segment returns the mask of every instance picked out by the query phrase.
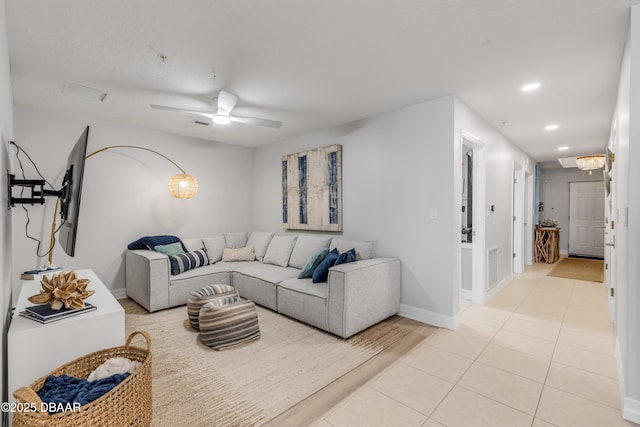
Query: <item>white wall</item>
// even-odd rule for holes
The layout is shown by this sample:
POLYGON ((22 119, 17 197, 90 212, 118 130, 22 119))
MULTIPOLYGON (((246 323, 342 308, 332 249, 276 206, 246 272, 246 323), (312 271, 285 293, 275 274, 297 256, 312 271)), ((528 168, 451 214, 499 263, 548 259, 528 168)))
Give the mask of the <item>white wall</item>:
MULTIPOLYGON (((460 101, 456 99, 455 108, 455 148, 459 150, 463 133, 471 136, 484 146, 485 171, 486 189, 484 214, 485 214, 485 236, 477 236, 480 243, 484 240, 483 259, 486 265, 486 249, 498 247, 498 284, 506 285, 512 276, 513 210, 513 176, 514 164, 518 164, 526 173, 535 174, 535 162, 477 114, 460 101), (487 212, 491 205, 495 206, 495 211, 491 213, 487 212)), ((454 188, 461 189, 460 174, 454 174, 454 188)), ((460 197, 456 197, 456 212, 460 211, 460 197)), ((534 206, 533 199, 535 195, 531 194, 529 206, 534 206)), ((454 158, 459 158, 461 153, 457 150, 454 158)), ((480 183, 474 182, 474 190, 480 183)), ((478 164, 474 160, 474 168, 478 164)), ((456 229, 458 233, 460 228, 458 225, 456 229)))
POLYGON ((631 19, 630 32, 623 56, 616 104, 612 122, 612 129, 609 147, 615 152, 615 162, 613 163, 611 188, 612 214, 616 223, 615 232, 615 248, 611 248, 610 254, 611 258, 605 261, 613 267, 615 295, 615 326, 618 362, 619 380, 621 388, 623 417, 640 424, 640 314, 638 309, 640 305, 640 217, 640 192, 637 187, 640 177, 640 172, 637 167, 630 167, 640 161, 640 148, 638 144, 640 136, 640 120, 636 119, 640 110, 640 31, 640 6, 632 6, 631 11, 631 19))
MULTIPOLYGON (((167 189, 168 179, 179 171, 165 159, 145 151, 120 149, 101 153, 87 160, 85 171, 75 258, 71 258, 56 244, 53 263, 66 269, 92 268, 110 290, 125 288, 123 254, 128 243, 144 235, 174 234, 184 238, 211 235, 221 231, 248 230, 252 227, 253 180, 252 150, 157 131, 135 126, 63 115, 59 112, 15 105, 15 142, 29 153, 45 177, 56 187, 60 188, 68 154, 86 125, 91 125, 88 152, 110 145, 137 145, 153 149, 169 157, 199 180, 199 192, 192 200, 172 199, 167 189)), ((36 257, 36 243, 26 238, 24 232, 26 217, 21 206, 15 206, 14 211, 14 272, 40 267, 47 259, 36 257)), ((29 206, 31 220, 29 231, 43 241, 41 253, 45 253, 48 247, 55 198, 48 198, 45 206, 29 206)), ((30 166, 27 170, 27 178, 38 178, 30 166)), ((20 171, 16 164, 12 171, 18 176, 20 171)))
POLYGON ((446 97, 296 138, 256 150, 254 186, 255 195, 254 214, 254 229, 283 231, 281 221, 281 159, 282 155, 333 144, 343 144, 343 233, 346 238, 376 240, 378 255, 393 255, 402 260, 402 277, 401 314, 441 326, 455 327, 459 307, 460 269, 460 196, 460 173, 455 174, 461 130, 470 132, 487 144, 487 163, 491 172, 487 174, 490 199, 499 209, 488 221, 487 245, 498 245, 503 248, 499 268, 500 279, 509 278, 511 273, 511 194, 513 161, 518 162, 532 172, 533 165, 525 155, 462 103, 451 97, 446 97), (438 209, 438 219, 431 219, 432 208, 438 209))
POLYGON ((257 149, 255 154, 254 187, 254 228, 258 230, 272 230, 282 232, 281 179, 281 159, 283 155, 334 144, 343 144, 343 234, 346 238, 372 240, 376 241, 376 255, 400 257, 402 264, 402 290, 401 301, 404 309, 414 309, 433 324, 453 326, 454 307, 453 256, 455 242, 451 233, 455 219, 453 213, 453 118, 454 98, 448 97, 412 106, 338 127, 313 133, 257 149), (430 219, 431 208, 438 209, 438 219, 430 219))
POLYGON ((5 0, 0 0, 0 7, 0 171, 2 178, 2 205, 0 205, 0 244, 2 248, 0 252, 0 275, 1 279, 0 300, 0 320, 2 327, 2 339, 0 343, 0 368, 3 386, 0 392, 3 403, 7 401, 5 356, 6 348, 6 329, 8 325, 7 318, 11 301, 11 279, 13 275, 11 266, 12 258, 12 239, 11 214, 6 208, 7 198, 6 194, 7 182, 6 171, 10 166, 10 161, 7 152, 7 142, 13 139, 13 100, 10 76, 8 48, 6 26, 5 0))
POLYGON ((544 204, 544 212, 541 213, 540 219, 556 219, 560 228, 560 235, 559 248, 562 254, 566 254, 568 250, 569 228, 569 182, 602 181, 603 177, 602 170, 593 171, 592 175, 585 171, 574 168, 563 169, 543 170, 541 174, 541 199, 544 204))

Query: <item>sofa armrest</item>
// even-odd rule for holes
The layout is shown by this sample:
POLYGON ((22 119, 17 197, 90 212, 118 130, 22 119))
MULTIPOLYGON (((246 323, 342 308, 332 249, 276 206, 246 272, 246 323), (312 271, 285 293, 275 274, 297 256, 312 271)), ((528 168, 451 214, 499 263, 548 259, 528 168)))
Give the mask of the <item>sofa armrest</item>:
POLYGON ((152 251, 151 250, 127 250, 125 260, 126 294, 132 299, 151 312, 169 307, 170 263, 167 255, 152 251))
POLYGON ((362 260, 333 267, 329 270, 327 295, 329 332, 346 338, 399 312, 400 308, 400 260, 396 258, 375 258, 367 260, 362 260))

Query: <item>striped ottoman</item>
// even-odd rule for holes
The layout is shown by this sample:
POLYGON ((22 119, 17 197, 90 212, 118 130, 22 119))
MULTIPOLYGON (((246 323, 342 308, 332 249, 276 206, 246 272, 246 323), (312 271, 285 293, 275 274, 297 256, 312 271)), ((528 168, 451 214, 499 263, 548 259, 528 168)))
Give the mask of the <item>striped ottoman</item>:
POLYGON ((212 285, 209 285, 191 293, 187 301, 187 313, 191 327, 197 331, 199 331, 199 313, 202 306, 209 302, 222 299, 223 300, 233 297, 239 297, 238 292, 232 286, 221 284, 216 284, 212 285))
POLYGON ((257 313, 253 302, 239 297, 232 297, 226 300, 222 299, 213 300, 202 306, 199 314, 200 338, 204 344, 216 350, 222 350, 240 344, 259 339, 260 335, 257 313))

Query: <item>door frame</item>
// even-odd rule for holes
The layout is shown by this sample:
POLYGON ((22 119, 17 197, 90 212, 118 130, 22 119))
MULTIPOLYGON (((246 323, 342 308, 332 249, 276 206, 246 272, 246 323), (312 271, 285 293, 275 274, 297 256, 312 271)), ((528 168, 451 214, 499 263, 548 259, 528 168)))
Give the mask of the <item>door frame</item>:
POLYGON ((517 162, 513 162, 512 169, 513 184, 512 197, 512 250, 513 256, 512 269, 512 273, 520 274, 524 272, 524 221, 525 179, 524 167, 517 162))
MULTIPOLYGON (((485 145, 481 140, 467 132, 461 131, 458 153, 462 153, 464 145, 471 147, 473 151, 473 194, 472 207, 473 211, 472 215, 473 227, 472 258, 472 302, 478 304, 484 304, 485 300, 486 270, 486 240, 485 236, 486 224, 485 208, 486 202, 486 162, 485 145)), ((461 161, 456 161, 457 169, 455 172, 457 176, 461 176, 461 161)), ((459 247, 462 245, 458 228, 457 238, 459 247)), ((462 265, 460 264, 460 272, 462 265)))

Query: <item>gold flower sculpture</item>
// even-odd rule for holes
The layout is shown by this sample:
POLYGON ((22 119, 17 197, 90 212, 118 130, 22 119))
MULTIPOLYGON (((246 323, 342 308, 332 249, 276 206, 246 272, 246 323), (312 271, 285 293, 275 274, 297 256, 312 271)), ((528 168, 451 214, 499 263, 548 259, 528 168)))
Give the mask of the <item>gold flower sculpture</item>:
POLYGON ((27 299, 34 304, 44 304, 49 303, 52 309, 57 310, 61 309, 63 306, 68 309, 77 309, 85 307, 84 300, 95 293, 95 291, 86 289, 91 280, 87 279, 79 279, 75 271, 63 272, 53 275, 50 280, 46 275, 41 281, 42 289, 39 294, 33 295, 27 299))

